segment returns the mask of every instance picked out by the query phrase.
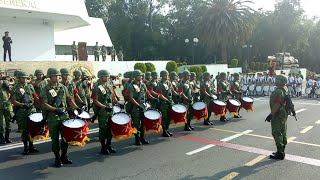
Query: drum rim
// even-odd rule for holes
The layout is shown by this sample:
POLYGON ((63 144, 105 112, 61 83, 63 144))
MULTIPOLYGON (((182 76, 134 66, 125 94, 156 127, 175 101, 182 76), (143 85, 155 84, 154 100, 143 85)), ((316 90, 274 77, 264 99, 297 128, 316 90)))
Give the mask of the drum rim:
POLYGON ((230 100, 233 100, 238 102, 239 104, 239 106, 241 106, 241 102, 239 100, 235 99, 229 99, 228 101, 233 105, 235 105, 231 103, 230 100))
POLYGON ((84 120, 75 118, 76 119, 69 119, 65 120, 62 122, 63 126, 67 127, 68 128, 80 128, 84 126, 85 126, 86 122, 84 120), (70 127, 65 125, 65 122, 70 121, 75 121, 75 120, 83 122, 83 125, 79 127, 70 127))
MULTIPOLYGON (((130 121, 131 119, 132 121, 131 115, 125 112, 117 112, 119 113, 114 113, 111 118, 111 121, 115 123, 116 124, 121 125, 125 125, 123 124, 119 124, 114 122, 113 119, 114 116, 120 114, 124 114, 128 116, 129 118, 128 124, 130 121)), ((127 124, 126 122, 125 124, 127 124)))
POLYGON ((89 112, 83 111, 82 113, 77 116, 78 117, 84 119, 89 119, 93 117, 90 117, 90 114, 89 112), (79 116, 83 113, 87 113, 89 116, 88 118, 81 117, 79 116))
POLYGON ((38 123, 36 122, 41 122, 43 119, 43 114, 38 112, 34 113, 33 113, 28 116, 29 120, 31 120, 33 122, 38 123), (33 121, 31 118, 32 114, 33 116, 35 114, 41 114, 42 118, 41 120, 37 121, 33 121))
POLYGON ((214 102, 216 102, 217 101, 225 103, 224 104, 224 106, 228 104, 224 101, 218 100, 214 100, 213 103, 217 105, 221 105, 214 102))
POLYGON ((180 103, 176 103, 178 104, 174 104, 171 108, 171 110, 177 113, 185 113, 189 110, 187 108, 184 104, 180 103), (173 107, 177 105, 180 105, 185 108, 185 112, 177 112, 173 110, 173 107))
POLYGON ((144 117, 148 118, 150 120, 157 120, 162 117, 162 115, 161 111, 157 110, 159 109, 152 108, 150 108, 143 113, 144 117), (155 111, 159 113, 160 114, 159 118, 155 119, 151 119, 145 116, 145 113, 149 111, 155 111))
MULTIPOLYGON (((241 100, 243 100, 245 102, 249 103, 249 102, 244 100, 246 98, 247 99, 248 98, 252 100, 252 103, 253 101, 254 103, 254 98, 250 97, 242 97, 241 100)), ((251 103, 251 102, 250 102, 250 103, 251 103)))

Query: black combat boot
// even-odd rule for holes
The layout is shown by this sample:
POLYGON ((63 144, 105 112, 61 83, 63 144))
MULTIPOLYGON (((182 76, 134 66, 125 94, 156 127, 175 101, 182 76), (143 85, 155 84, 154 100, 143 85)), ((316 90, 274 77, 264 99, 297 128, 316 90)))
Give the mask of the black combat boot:
POLYGON ((220 121, 225 122, 227 122, 227 118, 226 120, 225 116, 221 116, 220 119, 220 121))
POLYGON ((192 130, 194 130, 194 127, 190 125, 192 124, 188 123, 189 128, 192 130))
POLYGON ((143 145, 150 144, 150 142, 146 140, 145 139, 144 137, 140 137, 140 140, 143 145))
POLYGON ((5 133, 5 142, 8 143, 12 143, 12 142, 9 137, 10 133, 10 130, 6 130, 5 133))
POLYGON ((24 155, 28 155, 29 154, 29 150, 28 141, 23 141, 24 146, 24 150, 22 154, 24 155))
POLYGON ((241 118, 242 117, 239 113, 238 115, 234 115, 234 118, 241 118))
POLYGON ((6 144, 5 137, 4 139, 3 134, 0 134, 0 144, 6 144))
POLYGON ((63 165, 61 161, 59 152, 56 152, 54 153, 55 157, 55 162, 54 163, 55 167, 62 167, 63 165))
POLYGON ((286 157, 285 156, 284 152, 276 152, 275 154, 271 154, 270 157, 270 159, 275 159, 282 160, 286 157))
POLYGON ((110 153, 116 153, 117 152, 111 145, 111 139, 107 139, 107 148, 110 153))
POLYGON ((142 145, 141 141, 140 140, 139 136, 135 136, 135 145, 138 146, 142 145))
POLYGON ((185 126, 184 130, 187 131, 192 131, 192 129, 187 125, 189 124, 185 124, 185 126))
POLYGON ((29 152, 32 153, 37 153, 40 151, 34 147, 33 142, 29 141, 29 152))
POLYGON ((209 120, 209 118, 205 120, 204 121, 204 125, 208 126, 212 125, 211 124, 209 120))
POLYGON ((72 159, 71 161, 68 157, 67 150, 63 150, 61 155, 60 159, 63 165, 64 164, 72 164, 72 159))
POLYGON ((170 136, 167 131, 163 129, 163 131, 162 136, 165 137, 170 137, 170 136))
POLYGON ((102 140, 100 141, 101 145, 101 154, 108 155, 111 153, 109 151, 106 147, 105 140, 102 140))
POLYGON ((173 134, 167 130, 165 131, 171 136, 173 136, 173 134))

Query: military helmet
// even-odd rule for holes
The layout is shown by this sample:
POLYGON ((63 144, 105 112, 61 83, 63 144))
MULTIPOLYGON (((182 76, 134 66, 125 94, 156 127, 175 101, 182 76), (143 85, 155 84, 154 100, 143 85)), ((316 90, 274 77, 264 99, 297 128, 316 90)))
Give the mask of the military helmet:
POLYGON ((66 68, 62 68, 61 70, 60 68, 60 73, 63 75, 70 75, 70 71, 66 68))
POLYGON ((145 77, 150 77, 151 76, 151 72, 147 71, 145 74, 145 77))
POLYGON ((187 70, 186 70, 182 72, 182 76, 185 77, 186 76, 190 76, 191 75, 189 71, 187 70))
POLYGON ((176 72, 174 71, 173 70, 170 74, 170 77, 178 76, 176 72))
POLYGON ((17 76, 16 74, 17 78, 25 78, 29 77, 27 73, 23 71, 21 71, 17 72, 17 76))
POLYGON ((98 75, 97 73, 98 78, 105 76, 110 76, 110 73, 106 70, 102 70, 98 71, 98 75))
POLYGON ((132 76, 132 71, 129 71, 125 72, 123 76, 125 77, 123 78, 131 78, 132 76))
POLYGON ((134 70, 132 73, 132 77, 136 78, 137 76, 141 76, 144 74, 139 70, 134 70))
POLYGON ((42 70, 38 69, 36 69, 34 73, 34 77, 35 76, 39 74, 44 74, 42 70))
POLYGON ((226 77, 226 73, 225 72, 221 72, 219 76, 222 77, 226 77))
POLYGON ((158 76, 158 73, 156 71, 152 71, 154 72, 151 72, 151 76, 153 77, 158 76))
POLYGON ((165 77, 163 76, 169 75, 169 74, 167 70, 164 70, 160 72, 160 77, 165 77))
POLYGON ((239 73, 234 73, 233 76, 235 77, 239 77, 239 73))
POLYGON ((75 70, 74 72, 73 70, 73 76, 81 76, 82 74, 83 73, 79 70, 75 70))
POLYGON ((14 76, 17 76, 18 72, 20 72, 20 70, 16 70, 15 72, 14 70, 14 76))
POLYGON ((202 75, 203 78, 210 77, 210 73, 208 72, 204 72, 202 75))
POLYGON ((47 71, 47 75, 48 77, 53 76, 60 76, 61 75, 60 71, 56 68, 49 68, 47 71))
POLYGON ((275 82, 276 84, 280 84, 285 85, 287 82, 287 77, 285 75, 279 74, 281 75, 277 75, 275 78, 275 82))
POLYGON ((190 73, 191 77, 196 77, 196 73, 194 72, 192 72, 190 73))
POLYGON ((86 71, 81 71, 82 76, 88 76, 88 72, 86 71))

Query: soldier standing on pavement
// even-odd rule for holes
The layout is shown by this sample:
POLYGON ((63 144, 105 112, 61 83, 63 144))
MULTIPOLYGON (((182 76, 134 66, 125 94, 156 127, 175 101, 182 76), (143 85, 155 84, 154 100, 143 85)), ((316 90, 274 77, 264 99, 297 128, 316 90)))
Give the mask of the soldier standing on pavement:
POLYGON ((47 75, 50 79, 49 83, 42 89, 40 96, 45 114, 44 120, 48 122, 49 129, 52 142, 52 150, 55 156, 55 161, 54 163, 56 167, 60 167, 64 164, 72 164, 72 160, 69 159, 67 154, 68 148, 68 143, 64 141, 62 131, 62 122, 69 119, 68 115, 66 111, 67 107, 71 107, 73 110, 78 108, 74 102, 72 96, 70 96, 69 92, 66 86, 58 82, 58 77, 62 75, 59 70, 55 68, 48 68, 47 75), (61 134, 61 145, 59 142, 59 137, 61 134), (61 157, 60 154, 60 149, 61 151, 61 157))
MULTIPOLYGON (((36 93, 39 95, 41 91, 42 88, 48 83, 47 80, 44 79, 44 74, 42 70, 38 69, 36 71, 35 69, 34 77, 35 75, 36 79, 32 81, 32 84, 36 93)), ((35 102, 36 113, 37 112, 41 112, 42 110, 42 108, 41 103, 35 102)))
POLYGON ((276 85, 277 87, 275 91, 271 94, 269 103, 270 105, 271 112, 267 118, 266 117, 266 121, 270 122, 271 120, 271 124, 272 134, 278 151, 269 156, 272 159, 278 159, 283 160, 285 157, 285 148, 287 144, 287 123, 288 113, 285 107, 286 103, 286 96, 288 95, 288 91, 285 87, 285 86, 287 82, 288 81, 286 76, 282 75, 277 75, 275 79, 276 85))
POLYGON ((72 46, 71 44, 72 55, 72 59, 73 61, 77 61, 78 59, 78 47, 75 43, 75 42, 74 40, 72 46))
POLYGON ((70 94, 74 96, 74 99, 77 106, 83 110, 87 110, 87 101, 85 91, 82 83, 83 83, 81 79, 82 73, 80 70, 75 70, 73 73, 73 77, 74 77, 70 82, 71 89, 69 90, 70 94))
POLYGON ((131 82, 135 79, 132 76, 132 71, 127 71, 129 72, 124 73, 124 78, 128 79, 126 83, 125 81, 123 88, 124 87, 122 91, 122 95, 123 95, 125 103, 125 108, 127 113, 130 114, 131 114, 132 108, 132 103, 129 103, 129 94, 130 94, 129 90, 131 82))
POLYGON ((91 82, 92 84, 91 78, 86 71, 82 71, 82 75, 81 79, 82 83, 81 84, 84 90, 86 98, 87 110, 89 112, 92 106, 92 102, 91 95, 92 94, 91 89, 91 82))
POLYGON ((145 103, 145 100, 147 97, 154 98, 148 93, 146 85, 142 82, 142 78, 143 74, 140 70, 134 70, 132 73, 134 80, 130 85, 129 92, 129 101, 132 105, 132 110, 131 114, 133 119, 133 126, 137 129, 137 133, 135 135, 135 145, 139 146, 142 144, 149 144, 149 142, 145 138, 143 119, 143 114, 147 109, 147 108, 144 103, 145 103))
POLYGON ((204 125, 211 126, 209 125, 214 125, 212 124, 214 123, 210 122, 210 118, 212 113, 211 108, 213 101, 213 97, 212 95, 216 93, 213 91, 212 86, 210 80, 210 73, 208 72, 204 72, 202 76, 203 77, 203 81, 201 81, 200 88, 200 94, 201 100, 202 100, 207 104, 208 110, 208 118, 204 120, 204 125))
POLYGON ((107 49, 104 44, 101 48, 102 61, 105 62, 106 61, 107 49))
MULTIPOLYGON (((228 101, 230 93, 229 89, 228 86, 229 88, 229 83, 227 82, 227 78, 226 73, 222 72, 223 73, 220 73, 219 79, 217 85, 218 99, 225 102, 228 101)), ((220 117, 220 121, 227 122, 228 120, 225 116, 225 115, 220 117)))
POLYGON ((144 83, 147 84, 148 84, 148 83, 151 79, 151 72, 147 71, 144 75, 144 83))
POLYGON ((106 70, 100 70, 97 75, 99 79, 94 85, 93 88, 92 98, 93 100, 93 107, 94 113, 98 116, 99 128, 99 140, 101 144, 101 154, 107 155, 111 153, 116 153, 116 151, 111 145, 112 138, 111 125, 111 117, 113 113, 113 104, 118 104, 123 110, 123 107, 117 100, 113 95, 112 90, 112 85, 109 81, 110 73, 106 70))
POLYGON ((32 141, 30 140, 29 135, 29 131, 27 125, 28 118, 31 113, 33 108, 34 98, 38 99, 38 96, 35 91, 32 85, 27 83, 26 79, 29 77, 27 73, 20 71, 17 74, 17 78, 19 79, 18 83, 13 87, 13 91, 10 98, 11 103, 17 108, 16 114, 16 118, 19 125, 20 123, 21 131, 21 136, 24 147, 23 155, 27 155, 30 153, 39 152, 34 146, 32 141))
POLYGON ((10 95, 9 82, 6 80, 2 79, 2 73, 4 73, 4 71, 0 69, 0 112, 0 144, 12 143, 10 142, 12 142, 9 137, 11 130, 11 126, 10 121, 11 117, 10 112, 10 107, 11 105, 9 99, 10 95), (5 123, 5 136, 3 136, 4 130, 3 123, 5 123))
MULTIPOLYGON (((147 89, 149 92, 153 97, 157 97, 158 98, 159 96, 159 94, 155 92, 157 88, 158 84, 158 73, 156 71, 152 71, 154 72, 151 72, 151 75, 152 79, 146 84, 147 88, 147 89)), ((151 107, 157 109, 159 105, 159 103, 158 99, 153 98, 148 98, 148 100, 151 104, 151 107)))
POLYGON ((178 88, 178 92, 181 96, 182 103, 185 105, 186 105, 188 111, 187 114, 187 122, 186 122, 184 130, 187 131, 191 131, 194 129, 190 124, 193 117, 192 111, 193 97, 191 86, 189 81, 190 79, 190 72, 186 70, 182 74, 182 78, 179 84, 178 88))
POLYGON ((99 46, 97 41, 96 44, 94 48, 94 61, 99 61, 100 54, 100 50, 101 51, 99 46))
MULTIPOLYGON (((242 98, 243 92, 240 85, 239 77, 239 73, 234 73, 234 76, 233 74, 234 79, 231 84, 231 92, 235 99, 236 99, 240 102, 242 98)), ((243 117, 239 114, 240 111, 240 108, 239 107, 238 114, 237 114, 234 115, 234 118, 239 118, 243 117)))
MULTIPOLYGON (((177 78, 178 77, 177 73, 173 71, 173 72, 170 73, 170 80, 172 84, 174 91, 178 92, 178 87, 179 84, 177 78)), ((172 100, 173 98, 174 103, 178 103, 180 102, 180 98, 178 93, 177 94, 173 94, 172 100)))

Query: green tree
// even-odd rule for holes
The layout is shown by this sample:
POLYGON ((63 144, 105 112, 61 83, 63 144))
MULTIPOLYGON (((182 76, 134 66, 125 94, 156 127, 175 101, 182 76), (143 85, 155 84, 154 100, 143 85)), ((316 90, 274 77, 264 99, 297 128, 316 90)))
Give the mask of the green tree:
POLYGON ((178 72, 178 67, 176 62, 175 61, 171 61, 166 64, 166 69, 169 73, 175 71, 173 72, 178 72))
POLYGON ((195 65, 191 66, 190 65, 190 70, 189 68, 190 72, 194 72, 199 80, 203 72, 201 66, 195 65))
POLYGON ((155 66, 154 65, 154 64, 147 62, 149 63, 145 63, 146 68, 146 72, 147 71, 151 72, 156 70, 155 66))
POLYGON ((141 70, 144 74, 147 70, 147 68, 145 64, 143 63, 138 63, 140 62, 137 63, 134 65, 134 69, 141 70))

